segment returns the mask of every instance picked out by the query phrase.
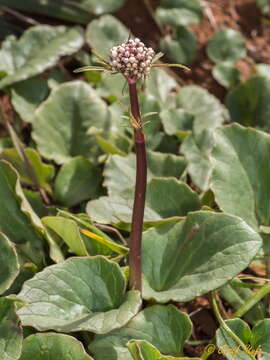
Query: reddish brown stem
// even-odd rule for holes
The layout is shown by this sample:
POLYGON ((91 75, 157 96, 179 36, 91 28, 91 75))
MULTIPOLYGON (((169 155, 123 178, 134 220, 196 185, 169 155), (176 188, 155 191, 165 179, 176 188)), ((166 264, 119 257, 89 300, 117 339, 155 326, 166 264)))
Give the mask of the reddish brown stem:
POLYGON ((129 262, 130 272, 130 288, 141 291, 141 245, 143 225, 146 192, 147 174, 146 145, 142 125, 137 93, 136 82, 129 81, 129 88, 132 117, 136 120, 134 128, 134 134, 136 157, 136 180, 131 229, 129 262))

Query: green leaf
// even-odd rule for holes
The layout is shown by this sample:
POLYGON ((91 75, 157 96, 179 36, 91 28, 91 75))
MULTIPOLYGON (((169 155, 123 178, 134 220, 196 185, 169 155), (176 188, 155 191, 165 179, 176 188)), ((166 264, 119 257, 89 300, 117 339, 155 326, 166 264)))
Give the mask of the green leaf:
POLYGON ((8 75, 0 81, 0 89, 13 84, 14 83, 33 77, 54 66, 62 56, 71 55, 80 49, 84 42, 82 29, 78 28, 68 28, 64 26, 55 27, 47 25, 37 25, 39 26, 32 27, 25 31, 20 40, 16 40, 13 36, 6 38, 8 39, 4 42, 0 51, 0 70, 5 71, 8 75))
POLYGON ((242 220, 231 215, 200 211, 188 214, 186 220, 172 224, 165 224, 156 228, 151 228, 143 234, 143 272, 144 276, 143 287, 143 299, 154 299, 162 303, 170 301, 188 301, 217 288, 223 285, 246 267, 256 254, 262 243, 260 236, 242 220))
POLYGON ((268 199, 270 176, 270 172, 268 164, 270 163, 270 135, 252 129, 248 129, 236 124, 225 127, 219 130, 216 135, 216 145, 212 154, 212 160, 214 168, 211 188, 215 195, 215 199, 219 207, 224 211, 240 217, 256 230, 258 230, 260 225, 269 226, 270 222, 269 204, 268 199))
POLYGON ((200 148, 201 150, 210 151, 214 142, 214 135, 213 134, 214 130, 222 124, 226 118, 225 108, 217 98, 201 87, 192 85, 182 88, 177 95, 176 102, 177 100, 177 108, 181 108, 194 116, 193 125, 194 140, 200 148))
POLYGON ((107 235, 98 228, 91 223, 90 220, 86 214, 82 214, 74 215, 60 209, 59 215, 64 217, 75 221, 80 231, 81 235, 86 247, 88 252, 92 255, 110 255, 114 252, 120 255, 126 255, 128 252, 128 248, 115 242, 107 235), (87 233, 87 235, 83 234, 87 233))
POLYGON ((0 295, 9 288, 16 278, 19 272, 19 266, 17 254, 14 246, 4 234, 0 232, 0 295))
POLYGON ((166 108, 170 105, 172 93, 178 88, 177 82, 162 69, 157 69, 153 68, 155 69, 151 69, 151 75, 147 81, 147 85, 146 92, 148 99, 154 98, 160 106, 160 110, 166 108))
POLYGON ((55 233, 68 245, 69 249, 77 255, 83 256, 87 256, 88 254, 87 250, 83 241, 80 235, 80 231, 75 221, 58 216, 50 216, 42 218, 42 222, 44 225, 55 233))
POLYGON ((258 322, 253 328, 252 331, 252 337, 250 342, 253 348, 253 349, 257 349, 259 346, 262 351, 263 351, 263 355, 262 359, 269 360, 270 356, 270 319, 268 318, 258 322))
POLYGON ((98 19, 91 22, 88 27, 86 31, 86 40, 89 45, 93 49, 106 60, 110 59, 109 58, 110 51, 114 45, 115 46, 127 41, 129 36, 129 32, 127 28, 115 17, 111 15, 104 15, 98 19))
POLYGON ((51 159, 60 164, 67 163, 73 156, 82 155, 88 158, 95 155, 95 140, 86 134, 88 128, 93 127, 103 130, 109 128, 109 114, 106 104, 99 97, 90 85, 80 81, 73 81, 61 85, 52 91, 47 101, 45 102, 37 109, 33 129, 32 137, 36 141, 39 152, 47 159, 51 159))
MULTIPOLYGON (((135 154, 132 153, 125 157, 117 155, 113 155, 108 158, 104 170, 104 181, 103 185, 107 187, 109 195, 119 194, 131 188, 135 188, 136 168, 136 159, 135 154)), ((179 179, 183 172, 184 172, 186 163, 183 157, 171 154, 167 154, 149 151, 147 152, 148 167, 148 182, 154 177, 175 177, 179 179)))
POLYGON ((13 106, 16 111, 20 116, 23 121, 29 122, 33 122, 34 118, 34 113, 36 109, 40 104, 41 102, 45 100, 49 93, 49 89, 47 81, 43 79, 38 77, 34 77, 17 83, 12 86, 11 91, 11 101, 13 106))
POLYGON ((20 356, 22 347, 23 335, 22 328, 18 317, 15 311, 15 306, 14 301, 8 298, 1 297, 0 300, 0 348, 1 360, 18 360, 20 356))
POLYGON ((175 30, 173 36, 167 35, 160 40, 160 47, 161 51, 165 53, 171 60, 177 63, 184 64, 188 64, 192 63, 196 56, 197 48, 196 37, 192 31, 182 26, 175 27, 175 30))
MULTIPOLYGON (((54 166, 43 163, 39 154, 37 151, 31 148, 26 148, 24 150, 27 158, 32 167, 36 177, 41 187, 50 192, 51 190, 49 183, 53 179, 54 175, 54 166)), ((13 149, 6 149, 1 153, 0 158, 9 162, 19 173, 21 182, 27 185, 36 186, 32 178, 29 173, 28 167, 25 164, 21 159, 17 151, 13 149)))
POLYGON ((57 3, 53 0, 28 0, 24 2, 19 2, 16 0, 0 0, 0 5, 8 6, 21 11, 26 12, 43 15, 56 18, 61 20, 68 21, 85 24, 92 20, 93 16, 99 15, 107 12, 111 12, 116 10, 124 4, 124 0, 64 0, 60 2, 62 3, 57 3))
POLYGON ((106 154, 115 154, 123 156, 125 156, 131 151, 132 145, 132 141, 126 136, 121 134, 113 133, 110 132, 105 138, 101 136, 96 136, 96 140, 101 150, 106 154))
POLYGON ((241 84, 234 89, 228 93, 226 100, 226 104, 229 110, 232 121, 240 123, 246 126, 257 126, 266 130, 270 130, 270 120, 269 122, 270 114, 269 104, 270 88, 270 79, 266 77, 262 76, 257 76, 249 78, 246 82, 241 84))
POLYGON ((77 156, 62 166, 56 177, 54 188, 57 201, 58 201, 63 205, 70 207, 78 204, 83 201, 93 197, 97 194, 100 185, 101 179, 101 175, 99 169, 93 165, 90 161, 85 158, 81 156, 77 156))
POLYGON ((212 172, 212 165, 210 161, 209 151, 202 151, 197 145, 194 139, 194 136, 188 135, 184 140, 180 148, 188 163, 187 167, 187 171, 190 175, 194 184, 203 191, 207 191, 209 189, 212 172))
POLYGON ((61 264, 53 265, 46 268, 41 272, 35 275, 34 278, 25 282, 23 288, 18 297, 24 300, 28 304, 17 311, 23 324, 32 326, 41 331, 52 329, 60 332, 87 331, 102 334, 106 333, 123 326, 137 313, 141 305, 140 294, 136 291, 130 291, 125 294, 126 284, 126 280, 119 266, 115 263, 108 260, 104 257, 99 256, 91 258, 70 258, 61 264))
MULTIPOLYGON (((224 299, 236 310, 246 302, 254 293, 251 289, 237 286, 236 282, 240 285, 245 283, 239 279, 235 279, 231 282, 219 289, 219 293, 223 299, 224 299)), ((259 302, 248 311, 244 316, 244 320, 248 321, 249 323, 253 324, 260 320, 264 318, 265 313, 263 304, 259 302)))
POLYGON ((204 191, 208 190, 212 167, 209 156, 214 145, 214 135, 215 131, 226 119, 225 109, 218 99, 212 95, 206 90, 200 87, 191 85, 193 86, 184 86, 178 94, 176 99, 177 103, 177 107, 194 116, 193 124, 192 135, 188 136, 181 147, 181 151, 187 159, 188 163, 188 171, 194 184, 204 191))
POLYGON ((201 21, 201 16, 189 10, 184 8, 180 8, 178 9, 176 8, 166 9, 159 7, 156 12, 157 19, 159 20, 161 24, 165 25, 178 26, 185 26, 190 25, 197 24, 201 21))
POLYGON ((107 335, 100 335, 96 336, 93 342, 89 346, 90 351, 94 354, 96 360, 131 360, 132 358, 126 346, 131 339, 146 340, 150 342, 160 350, 163 354, 177 355, 181 355, 183 351, 183 347, 186 340, 191 336, 192 324, 187 314, 180 311, 173 305, 153 305, 145 309, 138 314, 125 326, 118 330, 116 330, 107 335))
POLYGON ((38 219, 25 198, 21 189, 17 172, 5 161, 0 161, 0 196, 1 200, 0 215, 0 231, 6 234, 9 239, 16 244, 18 253, 22 253, 27 252, 33 263, 41 265, 43 262, 43 240, 36 226, 38 219))
POLYGON ((38 333, 40 334, 35 334, 28 337, 23 341, 22 356, 21 354, 20 360, 29 360, 33 359, 38 360, 49 360, 53 359, 62 360, 94 360, 85 351, 81 342, 80 342, 75 338, 71 336, 62 334, 50 333, 38 333))
POLYGON ((209 41, 207 47, 207 54, 209 58, 213 61, 217 63, 226 62, 234 62, 243 58, 246 56, 246 51, 245 40, 240 32, 230 28, 223 28, 214 34, 214 35, 209 41))
POLYGON ((212 71, 212 74, 215 79, 218 83, 226 88, 231 88, 239 84, 241 79, 241 71, 229 63, 217 63, 219 64, 215 65, 212 71))
POLYGON ((194 117, 192 113, 188 112, 183 109, 179 109, 171 108, 173 109, 169 109, 163 110, 160 114, 160 116, 165 133, 169 135, 174 135, 178 136, 180 140, 183 138, 192 130, 194 117))
POLYGON ((261 10, 264 14, 268 14, 270 11, 270 0, 256 0, 257 4, 260 8, 261 10))
MULTIPOLYGON (((197 194, 190 189, 187 185, 174 178, 152 178, 147 187, 146 207, 145 210, 144 222, 149 225, 157 225, 163 221, 175 221, 186 215, 189 211, 198 210, 200 207, 200 202, 197 194)), ((91 219, 94 221, 105 224, 114 224, 121 227, 121 223, 130 224, 131 220, 134 194, 132 190, 126 190, 125 192, 107 197, 102 197, 96 200, 88 202, 86 210, 91 219)))
MULTIPOLYGON (((184 357, 179 357, 165 356, 160 353, 157 348, 156 348, 151 344, 148 342, 144 340, 131 340, 127 345, 130 352, 134 360, 187 360, 190 358, 184 357)), ((193 360, 198 360, 201 358, 196 358, 192 357, 193 360)))
MULTIPOLYGON (((225 329, 219 328, 216 333, 216 337, 217 345, 219 348, 219 352, 223 353, 227 359, 232 360, 237 356, 240 360, 250 360, 250 356, 241 348, 239 348, 239 344, 229 335, 225 329)), ((232 319, 226 321, 226 325, 232 330, 245 345, 248 345, 252 335, 251 331, 247 323, 240 319, 232 319)))
POLYGON ((229 327, 241 340, 246 347, 245 349, 239 348, 238 344, 236 343, 224 329, 220 328, 218 329, 216 334, 217 344, 227 359, 231 360, 235 359, 235 355, 242 360, 250 360, 250 356, 247 354, 259 355, 260 359, 264 360, 268 360, 270 357, 270 319, 265 319, 258 322, 256 324, 251 331, 247 323, 240 319, 233 319, 231 320, 227 320, 226 323, 229 327), (234 354, 230 350, 234 350, 238 352, 234 354))

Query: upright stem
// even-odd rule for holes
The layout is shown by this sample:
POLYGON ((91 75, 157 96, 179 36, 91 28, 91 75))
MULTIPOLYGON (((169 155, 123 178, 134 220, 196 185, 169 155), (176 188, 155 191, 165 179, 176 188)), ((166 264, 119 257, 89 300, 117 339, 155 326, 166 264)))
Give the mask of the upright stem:
POLYGON ((141 241, 142 237, 146 190, 147 176, 147 171, 146 148, 145 137, 143 131, 140 111, 137 92, 136 82, 129 81, 129 89, 131 108, 131 112, 134 119, 132 123, 134 130, 134 134, 136 157, 136 178, 135 193, 132 218, 130 244, 129 264, 130 270, 130 288, 141 291, 141 241))

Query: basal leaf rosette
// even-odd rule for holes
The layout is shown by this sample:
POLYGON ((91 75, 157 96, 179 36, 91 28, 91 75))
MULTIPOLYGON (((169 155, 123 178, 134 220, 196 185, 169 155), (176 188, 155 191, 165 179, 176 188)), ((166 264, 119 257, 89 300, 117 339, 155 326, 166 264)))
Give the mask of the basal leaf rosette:
POLYGON ((260 236, 240 218, 226 214, 203 211, 189 213, 185 221, 172 224, 164 224, 156 228, 152 228, 145 232, 143 238, 143 272, 144 276, 143 285, 143 299, 154 299, 162 304, 171 301, 189 301, 200 295, 204 294, 221 286, 245 269, 261 247, 262 241, 260 236))
POLYGON ((63 263, 50 266, 26 282, 18 296, 28 304, 21 308, 18 313, 23 324, 31 326, 41 331, 52 329, 61 332, 88 331, 100 334, 106 333, 123 326, 138 312, 141 305, 140 295, 138 291, 130 291, 126 293, 126 280, 118 264, 108 260, 102 256, 87 258, 70 258, 63 263))

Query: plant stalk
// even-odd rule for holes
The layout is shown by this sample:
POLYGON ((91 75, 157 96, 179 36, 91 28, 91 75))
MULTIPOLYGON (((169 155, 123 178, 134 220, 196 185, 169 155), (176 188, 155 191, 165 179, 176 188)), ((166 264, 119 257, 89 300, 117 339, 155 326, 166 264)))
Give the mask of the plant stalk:
POLYGON ((131 109, 132 119, 132 125, 134 129, 134 136, 136 156, 136 177, 135 194, 133 208, 131 230, 129 259, 130 275, 130 289, 138 290, 141 291, 141 279, 142 275, 141 264, 141 245, 142 237, 145 203, 147 175, 146 143, 142 125, 141 115, 139 105, 136 82, 131 80, 129 82, 129 89, 131 109))

